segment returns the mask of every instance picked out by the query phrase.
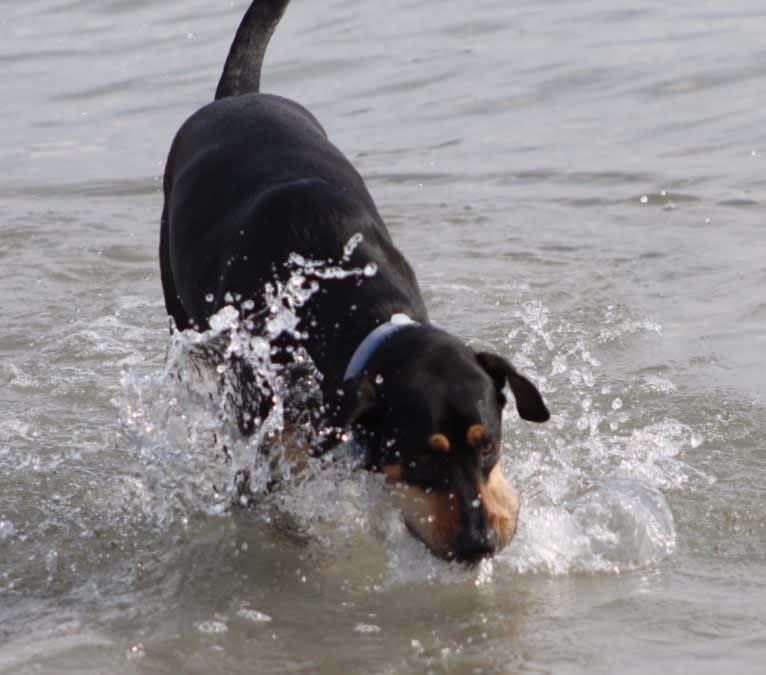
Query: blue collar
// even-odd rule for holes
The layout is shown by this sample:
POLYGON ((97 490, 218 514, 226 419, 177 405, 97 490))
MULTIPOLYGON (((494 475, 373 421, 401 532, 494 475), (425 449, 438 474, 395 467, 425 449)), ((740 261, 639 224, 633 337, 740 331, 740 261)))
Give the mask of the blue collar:
POLYGON ((403 313, 393 314, 388 322, 380 325, 367 335, 357 348, 351 358, 344 374, 344 382, 360 375, 366 366, 369 360, 378 348, 393 335, 404 328, 419 324, 403 313))

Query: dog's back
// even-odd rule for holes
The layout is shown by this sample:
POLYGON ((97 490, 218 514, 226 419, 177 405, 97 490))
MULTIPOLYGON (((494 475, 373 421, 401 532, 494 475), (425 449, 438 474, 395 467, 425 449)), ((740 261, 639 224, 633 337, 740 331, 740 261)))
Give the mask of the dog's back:
POLYGON ((307 111, 291 101, 265 94, 248 94, 213 102, 195 113, 182 127, 172 145, 165 174, 165 216, 162 236, 167 239, 167 257, 162 263, 169 268, 176 293, 187 316, 175 316, 179 328, 189 327, 185 318, 204 328, 206 318, 222 304, 226 292, 257 300, 263 290, 263 283, 273 275, 273 265, 286 261, 289 252, 315 257, 338 258, 347 239, 366 224, 372 229, 384 227, 358 173, 332 145, 307 111), (338 214, 354 214, 351 232, 344 228, 338 214), (315 238, 311 232, 321 230, 315 238))
POLYGON ((217 88, 216 99, 193 114, 178 131, 171 148, 164 177, 165 206, 163 211, 160 248, 161 273, 167 309, 179 328, 207 328, 207 319, 225 304, 249 303, 251 316, 259 317, 264 284, 289 277, 286 261, 293 252, 311 260, 338 261, 349 239, 357 233, 363 238, 346 264, 357 269, 374 262, 379 272, 360 289, 354 278, 336 280, 329 294, 325 287, 302 312, 305 325, 318 316, 317 327, 305 344, 321 371, 325 361, 344 362, 368 330, 370 312, 386 317, 403 311, 422 321, 427 318, 415 277, 408 263, 395 247, 360 175, 329 139, 313 115, 292 100, 259 92, 261 66, 267 43, 287 3, 283 0, 260 0, 252 4, 238 30, 217 88), (348 313, 351 303, 358 307, 358 322, 349 321, 348 313), (331 334, 341 324, 343 334, 331 334))

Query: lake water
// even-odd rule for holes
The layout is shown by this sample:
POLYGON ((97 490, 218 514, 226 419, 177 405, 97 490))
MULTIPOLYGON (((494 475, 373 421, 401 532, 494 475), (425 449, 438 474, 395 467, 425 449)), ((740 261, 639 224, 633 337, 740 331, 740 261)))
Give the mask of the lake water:
POLYGON ((506 468, 523 497, 519 534, 497 558, 471 570, 435 560, 408 536, 386 501, 379 479, 340 462, 305 482, 292 481, 254 512, 231 507, 225 495, 235 468, 221 459, 219 410, 180 375, 189 337, 169 341, 157 263, 161 173, 172 135, 188 114, 209 100, 246 1, 209 3, 198 0, 0 0, 3 95, 0 101, 0 214, 0 672, 509 673, 763 673, 766 660, 766 357, 766 232, 763 215, 766 162, 766 16, 757 0, 716 3, 505 2, 437 3, 294 0, 271 43, 262 88, 303 101, 364 175, 384 218, 418 273, 434 321, 472 343, 504 353, 541 386, 554 418, 542 427, 506 419, 506 468))

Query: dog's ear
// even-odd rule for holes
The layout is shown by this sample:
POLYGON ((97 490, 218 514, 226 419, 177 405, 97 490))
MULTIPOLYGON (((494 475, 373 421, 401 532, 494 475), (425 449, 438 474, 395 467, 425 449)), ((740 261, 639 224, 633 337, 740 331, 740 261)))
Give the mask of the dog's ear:
POLYGON ((509 361, 499 355, 486 352, 480 352, 475 355, 479 363, 493 380, 498 391, 502 390, 507 380, 516 402, 516 407, 519 414, 525 420, 537 422, 544 422, 549 419, 550 414, 539 392, 533 383, 516 371, 509 361))
POLYGON ((367 376, 362 375, 345 381, 343 385, 343 398, 341 406, 341 417, 345 425, 363 424, 372 418, 378 409, 379 401, 378 393, 374 382, 367 376))

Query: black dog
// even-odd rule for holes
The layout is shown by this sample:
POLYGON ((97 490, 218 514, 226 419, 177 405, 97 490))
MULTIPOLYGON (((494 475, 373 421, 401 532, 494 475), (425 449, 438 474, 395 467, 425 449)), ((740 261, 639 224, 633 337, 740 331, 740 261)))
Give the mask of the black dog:
POLYGON ((234 305, 256 334, 264 329, 263 287, 289 278, 287 261, 293 253, 312 260, 339 260, 346 244, 357 233, 362 239, 346 261, 353 269, 374 265, 374 275, 328 278, 298 312, 306 338, 285 338, 273 351, 286 362, 297 346, 306 350, 321 375, 323 424, 351 430, 364 448, 367 468, 384 472, 410 530, 438 556, 472 562, 492 554, 508 544, 516 531, 519 497, 500 472, 501 422, 506 382, 511 388, 520 417, 539 423, 550 416, 537 389, 499 355, 474 352, 454 336, 431 325, 412 269, 394 244, 359 174, 332 143, 311 113, 293 101, 258 92, 265 47, 289 0, 255 0, 244 16, 226 62, 214 101, 192 115, 177 133, 167 161, 160 249, 161 275, 167 309, 179 328, 207 328, 209 317, 226 304, 234 305))

